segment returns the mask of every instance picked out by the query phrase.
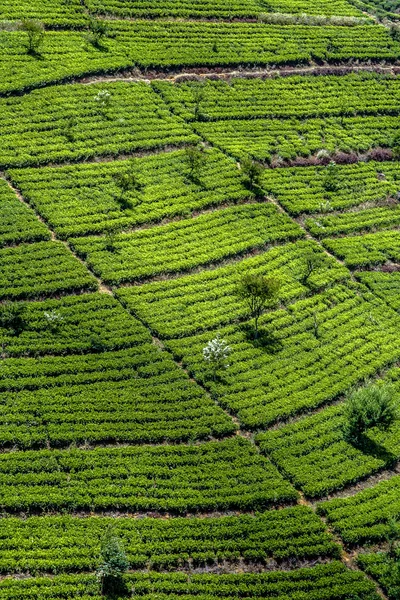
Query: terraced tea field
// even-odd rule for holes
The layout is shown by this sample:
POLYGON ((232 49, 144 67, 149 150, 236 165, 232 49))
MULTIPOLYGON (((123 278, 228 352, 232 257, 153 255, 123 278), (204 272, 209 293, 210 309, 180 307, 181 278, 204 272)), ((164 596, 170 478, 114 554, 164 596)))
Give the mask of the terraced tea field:
POLYGON ((234 600, 399 600, 400 590, 400 6, 393 0, 17 0, 0 0, 0 551, 0 600, 124 600, 234 600), (352 401, 358 416, 357 433, 350 433, 352 401))

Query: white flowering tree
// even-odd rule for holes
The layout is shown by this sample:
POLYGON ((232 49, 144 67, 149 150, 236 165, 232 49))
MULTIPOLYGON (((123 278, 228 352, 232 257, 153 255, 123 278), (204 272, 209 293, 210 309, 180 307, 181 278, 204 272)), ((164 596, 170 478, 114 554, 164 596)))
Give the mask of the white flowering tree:
POLYGON ((210 367, 212 371, 214 380, 215 381, 218 371, 229 368, 227 360, 232 350, 225 340, 221 338, 219 333, 217 333, 216 337, 208 342, 206 346, 203 349, 203 359, 210 367))

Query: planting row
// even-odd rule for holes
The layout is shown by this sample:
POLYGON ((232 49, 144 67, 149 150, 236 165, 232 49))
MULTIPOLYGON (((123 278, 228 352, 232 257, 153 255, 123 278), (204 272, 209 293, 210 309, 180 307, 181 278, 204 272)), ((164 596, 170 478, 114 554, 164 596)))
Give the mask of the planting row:
POLYGON ((297 117, 351 116, 358 114, 397 114, 400 97, 400 78, 365 72, 339 76, 325 75, 317 76, 294 76, 262 79, 258 78, 248 79, 234 78, 230 82, 209 80, 203 83, 196 81, 172 84, 161 80, 153 82, 153 87, 160 92, 176 114, 190 120, 211 121, 215 120, 297 117))
POLYGON ((202 151, 200 164, 194 178, 191 173, 188 153, 184 151, 161 153, 141 158, 101 163, 88 163, 70 166, 12 170, 9 174, 24 196, 46 220, 61 238, 120 229, 124 229, 177 216, 189 216, 192 212, 230 202, 236 202, 246 199, 250 193, 242 186, 240 173, 234 161, 216 150, 202 151))
POLYGON ((97 566, 101 539, 109 528, 120 538, 128 557, 131 569, 174 569, 178 567, 213 565, 227 560, 235 562, 241 558, 247 561, 263 562, 272 558, 278 561, 288 559, 314 559, 330 557, 340 558, 340 550, 327 533, 322 522, 310 509, 303 506, 294 507, 251 515, 229 516, 214 518, 135 519, 121 517, 117 519, 100 517, 77 518, 70 516, 30 517, 24 520, 17 518, 3 518, 0 522, 0 573, 26 572, 30 574, 93 571, 97 566))
POLYGON ((2 140, 0 166, 19 166, 38 165, 55 161, 81 160, 97 155, 117 155, 124 152, 152 149, 172 144, 190 143, 198 139, 180 119, 172 116, 161 98, 145 83, 119 83, 104 85, 73 85, 53 87, 35 91, 22 97, 15 97, 0 100, 0 132, 2 140))
POLYGON ((302 489, 309 497, 324 496, 333 491, 340 489, 393 464, 400 456, 400 444, 399 440, 400 422, 395 422, 387 432, 383 433, 376 429, 369 432, 365 437, 362 449, 353 445, 344 440, 343 431, 345 420, 343 413, 343 404, 323 410, 319 413, 275 430, 260 434, 257 439, 261 448, 297 487, 302 489))
MULTIPOLYGON (((226 574, 187 574, 183 573, 161 574, 152 572, 145 574, 129 574, 126 578, 128 590, 122 598, 139 597, 147 600, 162 599, 208 600, 212 598, 261 598, 270 599, 275 597, 290 600, 336 600, 379 600, 380 596, 376 593, 374 585, 362 573, 349 569, 338 560, 327 564, 297 570, 256 573, 226 574)), ((93 575, 60 575, 53 578, 3 579, 0 583, 0 600, 9 600, 19 598, 30 599, 45 598, 49 600, 64 598, 71 600, 78 598, 101 600, 100 587, 97 578, 93 575)))
POLYGON ((204 18, 232 18, 255 17, 267 12, 298 13, 305 13, 315 15, 329 15, 360 16, 362 13, 345 0, 335 0, 331 2, 324 0, 301 1, 297 0, 270 0, 266 3, 262 0, 231 0, 228 5, 222 0, 139 0, 84 0, 91 13, 101 15, 114 15, 120 17, 163 17, 204 18))
POLYGON ((25 19, 35 19, 51 26, 65 26, 72 27, 84 25, 87 20, 81 4, 79 0, 70 0, 66 1, 62 0, 2 0, 0 7, 0 21, 7 21, 25 19))
POLYGON ((236 436, 226 441, 209 442, 198 445, 187 445, 147 447, 100 448, 95 450, 43 450, 0 454, 0 506, 5 511, 42 511, 51 509, 120 510, 142 511, 147 510, 169 511, 180 513, 199 511, 236 509, 259 509, 269 505, 296 500, 297 494, 292 486, 282 478, 272 464, 260 456, 250 442, 240 437, 236 436))
MULTIPOLYGON (((271 249, 260 255, 243 260, 230 265, 185 276, 171 280, 153 282, 139 286, 119 288, 116 295, 129 309, 143 320, 161 337, 180 337, 249 318, 249 306, 238 296, 237 289, 241 279, 246 274, 260 275, 276 278, 281 282, 278 298, 281 302, 288 303, 299 297, 306 296, 310 292, 349 278, 348 271, 322 251, 316 243, 311 241, 300 241, 271 249)), ((272 300, 267 303, 267 309, 276 308, 276 303, 272 300)))
POLYGON ((198 122, 193 126, 197 132, 217 147, 240 159, 249 155, 261 161, 277 163, 299 157, 309 157, 314 154, 324 158, 336 152, 346 153, 365 152, 380 146, 388 148, 398 145, 399 118, 392 116, 361 116, 357 117, 329 117, 324 119, 288 120, 261 119, 257 120, 231 120, 207 123, 198 122))
POLYGON ((151 338, 146 329, 137 320, 130 317, 117 301, 108 295, 95 293, 76 296, 68 296, 55 300, 11 304, 7 303, 0 307, 0 343, 3 349, 3 355, 12 356, 22 356, 50 354, 60 354, 94 352, 124 348, 149 342, 151 338))
POLYGON ((47 32, 35 53, 28 52, 29 46, 28 36, 20 31, 4 31, 2 35, 3 41, 0 47, 0 93, 22 91, 67 79, 131 69, 136 66, 143 68, 160 68, 193 66, 288 65, 308 64, 316 60, 321 61, 347 62, 351 60, 396 60, 400 54, 400 43, 393 39, 386 28, 372 24, 349 27, 337 26, 333 24, 312 26, 289 23, 285 25, 241 22, 159 21, 112 21, 104 23, 107 30, 99 39, 93 39, 86 33, 65 31, 47 32))
POLYGON ((357 235, 346 237, 326 239, 323 241, 325 247, 345 262, 348 267, 353 268, 364 268, 373 266, 383 264, 389 261, 400 262, 400 231, 395 230, 393 231, 381 231, 374 233, 369 233, 362 235, 357 235))
POLYGON ((50 234, 46 226, 39 221, 33 211, 20 202, 5 180, 0 179, 0 246, 4 246, 14 244, 20 242, 30 242, 50 239, 50 234))
POLYGON ((333 400, 363 378, 374 374, 377 370, 399 359, 398 339, 400 322, 397 314, 370 294, 364 296, 348 287, 337 286, 327 291, 297 302, 284 309, 265 314, 260 321, 259 339, 254 340, 253 324, 234 325, 221 329, 221 336, 230 347, 229 365, 216 380, 212 379, 202 359, 202 350, 210 339, 216 335, 209 333, 166 342, 167 347, 171 349, 177 359, 182 360, 197 380, 203 382, 218 399, 219 403, 235 412, 245 427, 255 429, 333 400))
POLYGON ((295 239, 304 235, 301 228, 272 204, 247 204, 242 206, 227 208, 197 217, 128 234, 121 234, 111 238, 90 237, 71 239, 70 242, 75 252, 83 258, 91 269, 107 283, 115 285, 126 282, 149 278, 160 274, 177 273, 224 259, 258 248, 262 248, 271 243, 295 239))
POLYGON ((189 380, 168 355, 150 343, 144 343, 128 350, 80 356, 58 357, 47 357, 39 359, 3 359, 1 388, 2 412, 0 423, 0 446, 7 447, 13 445, 22 448, 42 446, 65 446, 71 443, 104 443, 108 442, 159 443, 168 440, 173 442, 218 437, 234 433, 236 428, 230 418, 194 383, 189 380))
POLYGON ((378 553, 359 554, 357 558, 358 565, 369 575, 376 579, 381 587, 386 593, 389 600, 398 600, 400 588, 399 585, 399 564, 395 557, 387 555, 389 554, 387 553, 380 552, 378 553))
MULTIPOLYGON (((395 219, 396 211, 388 212, 389 203, 393 204, 400 190, 400 164, 396 162, 379 162, 371 161, 366 163, 362 162, 345 165, 330 165, 314 167, 265 169, 262 181, 262 186, 267 195, 275 197, 284 208, 293 215, 298 215, 302 213, 324 213, 320 216, 306 220, 306 225, 314 235, 326 235, 332 232, 336 233, 336 229, 332 230, 331 217, 324 214, 361 205, 365 203, 372 205, 383 205, 383 215, 392 214, 395 219)), ((348 225, 341 223, 338 232, 348 225)), ((339 222, 333 218, 334 225, 338 228, 339 222)), ((371 221, 367 221, 367 225, 371 225, 371 221)))
POLYGON ((13 299, 24 298, 34 298, 62 293, 69 293, 79 291, 96 290, 98 286, 96 280, 89 272, 68 250, 61 242, 46 241, 29 244, 24 244, 15 247, 0 249, 0 299, 9 298, 13 299))
POLYGON ((347 544, 351 545, 360 544, 371 544, 388 539, 391 529, 391 522, 395 521, 400 516, 400 476, 396 476, 364 490, 351 497, 336 499, 318 505, 318 512, 326 517, 328 522, 347 544))
POLYGON ((384 273, 377 271, 369 271, 365 272, 360 272, 356 274, 356 277, 363 283, 368 286, 373 293, 384 300, 390 307, 399 312, 400 308, 400 273, 396 272, 390 273, 384 273))

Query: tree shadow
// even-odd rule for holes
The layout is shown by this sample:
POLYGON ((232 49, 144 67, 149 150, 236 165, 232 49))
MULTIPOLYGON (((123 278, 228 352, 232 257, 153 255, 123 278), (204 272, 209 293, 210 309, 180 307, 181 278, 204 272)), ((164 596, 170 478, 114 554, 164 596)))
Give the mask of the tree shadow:
POLYGON ((383 446, 379 444, 370 438, 365 434, 361 434, 360 439, 354 446, 365 454, 377 459, 383 461, 387 467, 389 467, 394 464, 398 461, 398 457, 388 450, 383 446))
POLYGON ((264 329, 259 329, 257 336, 254 326, 247 323, 242 326, 242 332, 243 330, 247 339, 253 346, 261 349, 268 353, 273 354, 279 352, 282 348, 282 342, 275 334, 264 329))

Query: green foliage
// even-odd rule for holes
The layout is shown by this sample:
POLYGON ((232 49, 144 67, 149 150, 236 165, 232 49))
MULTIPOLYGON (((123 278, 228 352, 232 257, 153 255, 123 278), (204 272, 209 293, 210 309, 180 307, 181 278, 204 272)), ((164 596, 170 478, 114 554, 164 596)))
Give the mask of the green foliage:
POLYGON ((329 526, 333 528, 348 545, 370 545, 388 540, 394 540, 396 533, 393 528, 397 528, 397 539, 399 534, 398 525, 398 517, 400 513, 400 476, 395 476, 390 479, 379 483, 372 487, 361 491, 347 498, 338 498, 318 505, 318 512, 326 517, 329 526))
POLYGON ((92 510, 98 512, 116 509, 133 512, 156 511, 180 514, 236 509, 241 510, 257 510, 297 500, 297 493, 270 462, 260 456, 252 443, 239 436, 234 436, 225 440, 186 445, 182 444, 151 446, 125 446, 114 448, 101 447, 95 449, 43 450, 0 453, 1 467, 5 482, 0 489, 0 501, 4 512, 15 512, 77 510, 92 510), (23 482, 19 474, 23 468, 23 482), (14 490, 18 481, 18 495, 14 490))
POLYGON ((123 548, 121 540, 114 534, 112 526, 106 530, 101 543, 99 565, 97 569, 96 574, 101 584, 101 594, 104 595, 117 593, 123 591, 124 587, 123 574, 127 572, 129 568, 129 561, 123 548))
POLYGON ((254 320, 255 330, 255 337, 258 338, 258 322, 261 315, 269 303, 276 302, 281 286, 281 282, 276 278, 259 276, 250 273, 242 276, 237 288, 237 294, 247 305, 251 316, 254 320))
POLYGON ((45 33, 43 25, 39 22, 31 19, 22 19, 19 29, 27 35, 28 39, 27 50, 28 54, 37 55, 39 54, 41 46, 42 45, 45 33))
MULTIPOLYGON (((177 571, 173 573, 159 573, 153 570, 148 573, 126 574, 127 587, 133 591, 126 593, 125 598, 177 597, 189 600, 201 598, 212 598, 227 600, 234 597, 243 598, 249 597, 266 598, 279 597, 320 598, 322 589, 324 600, 337 600, 339 593, 342 600, 380 600, 373 583, 363 574, 355 570, 349 569, 338 560, 306 568, 255 573, 188 573, 184 571, 177 571)), ((37 600, 39 594, 49 600, 57 600, 63 597, 72 600, 87 598, 94 600, 101 600, 98 589, 98 583, 94 575, 86 574, 73 574, 39 578, 4 578, 0 583, 0 600, 11 600, 15 598, 23 598, 27 600, 37 600)))
POLYGON ((199 183, 203 168, 205 165, 207 158, 205 151, 203 146, 199 145, 196 146, 192 145, 185 148, 185 160, 187 164, 188 174, 189 179, 194 182, 199 183))
POLYGON ((390 427, 396 418, 397 410, 394 400, 394 392, 393 387, 387 384, 370 384, 356 390, 349 395, 346 401, 345 414, 345 423, 343 429, 343 435, 345 440, 356 445, 362 444, 365 432, 374 427, 376 427, 386 430, 390 427))
POLYGON ((15 335, 19 335, 23 331, 27 324, 26 321, 26 306, 20 303, 5 302, 3 305, 0 305, 0 327, 8 329, 15 335))
POLYGON ((336 164, 334 161, 330 161, 330 162, 324 169, 322 173, 323 187, 328 192, 334 192, 339 190, 340 186, 339 176, 339 172, 336 164))
POLYGON ((22 244, 16 247, 0 249, 0 299, 24 299, 78 291, 97 289, 97 283, 95 279, 88 271, 71 253, 62 242, 51 241, 28 244, 22 244))
POLYGON ((244 185, 253 193, 257 196, 262 196, 263 194, 261 187, 262 185, 262 178, 264 171, 263 167, 258 163, 248 157, 241 162, 241 166, 242 178, 244 185))
POLYGON ((0 573, 67 573, 73 571, 94 571, 98 565, 98 557, 100 540, 109 528, 122 542, 132 570, 152 569, 173 571, 191 565, 195 568, 221 565, 225 561, 235 561, 240 558, 261 563, 271 558, 279 561, 293 558, 310 560, 322 557, 340 558, 340 549, 327 532, 323 523, 310 508, 303 506, 294 506, 278 510, 218 517, 176 517, 172 519, 142 518, 89 516, 85 518, 69 515, 35 516, 22 519, 15 517, 2 518, 0 532, 7 540, 7 548, 0 548, 0 573), (24 555, 20 552, 23 539, 24 555))
POLYGON ((88 32, 85 36, 85 40, 92 45, 98 49, 102 49, 104 41, 110 34, 110 29, 108 23, 104 20, 102 20, 91 17, 89 20, 88 28, 88 32))
POLYGON ((139 281, 163 274, 184 272, 199 266, 218 262, 223 259, 241 254, 255 248, 264 248, 266 244, 275 241, 296 238, 302 236, 300 228, 279 212, 275 206, 266 204, 245 204, 214 211, 187 219, 180 220, 153 228, 146 228, 140 231, 116 234, 108 231, 105 237, 85 237, 73 238, 69 240, 75 250, 105 282, 115 285, 125 282, 139 281))
MULTIPOLYGON (((233 204, 247 198, 248 193, 241 183, 240 174, 234 162, 215 149, 206 149, 207 160, 202 169, 201 187, 188 180, 185 151, 162 152, 138 158, 133 162, 129 160, 88 163, 64 166, 14 170, 9 175, 28 201, 32 203, 61 238, 102 233, 116 227, 126 229, 147 223, 154 223, 167 218, 190 216, 191 212, 225 204, 229 198, 233 204), (122 208, 120 201, 123 191, 123 201, 127 208, 122 208)), ((5 183, 5 191, 11 196, 9 188, 5 183)), ((14 205, 18 204, 15 197, 14 205)))

